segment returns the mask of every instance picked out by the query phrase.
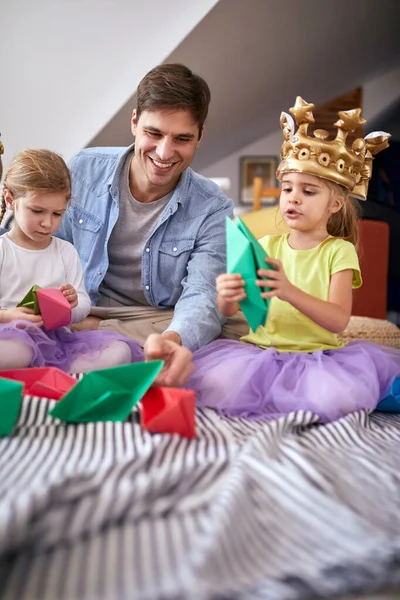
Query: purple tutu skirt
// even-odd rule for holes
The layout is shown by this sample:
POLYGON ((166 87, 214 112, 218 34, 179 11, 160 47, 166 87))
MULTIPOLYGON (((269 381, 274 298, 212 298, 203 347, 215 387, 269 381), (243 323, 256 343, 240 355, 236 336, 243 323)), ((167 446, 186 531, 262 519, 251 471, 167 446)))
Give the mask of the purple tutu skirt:
POLYGON ((396 376, 400 375, 400 350, 360 341, 339 349, 309 353, 280 353, 272 348, 265 350, 253 345, 231 340, 217 340, 193 353, 195 368, 187 387, 196 390, 198 406, 215 408, 226 415, 242 417, 277 417, 300 409, 314 412, 325 422, 332 421, 359 409, 374 409, 389 387, 396 376))
POLYGON ((19 320, 0 325, 0 339, 18 340, 30 346, 33 350, 33 357, 30 367, 56 367, 64 371, 68 372, 75 359, 86 354, 92 355, 94 359, 99 356, 101 351, 115 341, 123 341, 131 348, 132 362, 138 362, 144 360, 143 350, 138 342, 112 331, 90 330, 72 332, 66 328, 60 328, 46 332, 41 328, 27 321, 19 320))

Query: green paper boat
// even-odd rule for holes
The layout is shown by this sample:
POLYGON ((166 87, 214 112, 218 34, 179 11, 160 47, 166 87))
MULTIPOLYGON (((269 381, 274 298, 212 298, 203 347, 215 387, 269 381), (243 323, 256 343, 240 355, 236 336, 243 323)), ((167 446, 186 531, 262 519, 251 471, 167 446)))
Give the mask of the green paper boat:
POLYGON ((265 263, 265 259, 268 255, 251 232, 239 217, 236 217, 236 223, 233 223, 227 216, 226 222, 227 266, 227 272, 231 274, 239 272, 244 280, 247 297, 239 303, 240 306, 252 330, 255 332, 260 325, 264 325, 266 321, 270 302, 270 299, 263 299, 260 295, 262 291, 269 291, 269 288, 260 288, 255 284, 255 280, 259 278, 257 274, 257 269, 273 269, 274 267, 265 263))
POLYGON ((6 436, 11 434, 18 420, 21 405, 24 383, 2 378, 0 381, 0 393, 1 397, 0 404, 0 436, 6 436))
POLYGON ((125 421, 134 407, 141 399, 153 382, 163 366, 163 360, 155 361, 143 362, 126 365, 90 372, 84 375, 82 379, 62 398, 50 412, 51 416, 67 422, 80 423, 107 421, 125 421))
POLYGON ((26 307, 34 310, 34 314, 38 315, 40 314, 40 310, 36 293, 36 290, 41 289, 41 287, 35 284, 28 292, 25 296, 17 306, 18 307, 26 307))

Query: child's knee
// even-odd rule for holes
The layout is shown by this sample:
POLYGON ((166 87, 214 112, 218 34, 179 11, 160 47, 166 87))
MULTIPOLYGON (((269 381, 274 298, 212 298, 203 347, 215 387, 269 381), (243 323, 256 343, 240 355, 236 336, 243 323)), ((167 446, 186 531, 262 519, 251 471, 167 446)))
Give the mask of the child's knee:
POLYGON ((33 359, 33 350, 31 346, 19 340, 4 339, 0 341, 0 369, 13 369, 29 367, 33 359))
POLYGON ((115 366, 119 365, 128 364, 132 362, 132 355, 131 350, 128 344, 122 341, 115 341, 110 344, 104 351, 105 355, 109 356, 110 361, 114 363, 115 366))
POLYGON ((100 351, 94 354, 91 353, 79 356, 73 362, 69 370, 70 373, 86 373, 91 371, 104 369, 125 364, 128 364, 132 362, 132 355, 129 345, 121 341, 114 341, 100 351))

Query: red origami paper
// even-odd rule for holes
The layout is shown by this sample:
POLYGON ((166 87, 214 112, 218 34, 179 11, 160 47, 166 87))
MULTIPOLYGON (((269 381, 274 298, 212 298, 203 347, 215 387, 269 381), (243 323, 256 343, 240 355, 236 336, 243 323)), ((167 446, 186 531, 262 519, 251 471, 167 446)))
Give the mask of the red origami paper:
POLYGON ((50 330, 69 325, 71 322, 71 305, 60 290, 55 288, 43 288, 35 290, 45 330, 50 330))
POLYGON ((176 433, 182 436, 190 438, 196 437, 195 424, 195 395, 194 391, 175 388, 159 387, 151 387, 142 398, 141 421, 142 426, 145 430, 156 433, 176 433))
POLYGON ((24 383, 24 395, 38 396, 45 398, 58 400, 63 396, 77 383, 76 379, 64 372, 54 367, 40 367, 36 368, 26 368, 0 371, 0 378, 10 379, 24 383))

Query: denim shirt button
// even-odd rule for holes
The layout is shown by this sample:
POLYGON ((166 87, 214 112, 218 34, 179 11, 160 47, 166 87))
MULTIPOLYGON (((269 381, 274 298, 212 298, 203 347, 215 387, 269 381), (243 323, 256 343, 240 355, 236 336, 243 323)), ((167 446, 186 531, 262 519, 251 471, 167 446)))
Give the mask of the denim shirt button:
POLYGON ((150 288, 149 285, 146 285, 145 288, 147 290, 151 289, 150 288))
POLYGON ((148 246, 146 249, 147 254, 148 253, 150 252, 150 248, 148 246))
POLYGON ((101 275, 103 273, 100 271, 98 271, 98 275, 101 275))
POLYGON ((173 250, 175 252, 178 250, 177 247, 174 247, 173 250))
POLYGON ((83 220, 81 219, 79 219, 79 224, 82 224, 83 222, 83 220))

